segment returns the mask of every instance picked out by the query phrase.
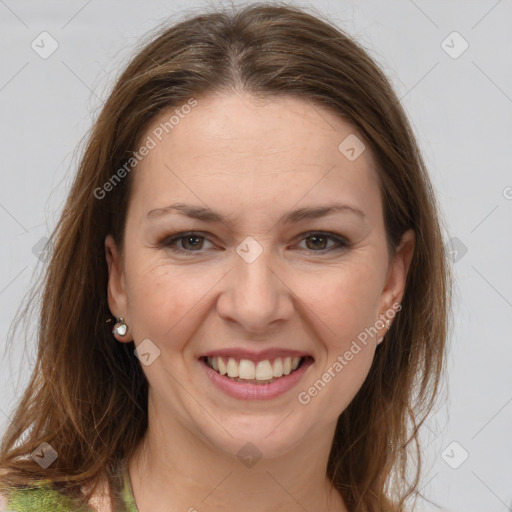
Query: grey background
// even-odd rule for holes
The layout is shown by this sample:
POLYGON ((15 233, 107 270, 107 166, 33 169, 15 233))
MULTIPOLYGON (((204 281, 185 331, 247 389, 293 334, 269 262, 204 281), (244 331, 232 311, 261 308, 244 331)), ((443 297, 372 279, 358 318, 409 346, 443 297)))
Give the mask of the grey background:
MULTIPOLYGON (((421 498, 419 510, 442 510, 473 512, 502 512, 512 509, 512 354, 510 330, 512 318, 512 191, 511 150, 512 132, 511 1, 443 1, 397 0, 384 2, 322 1, 314 5, 362 43, 390 77, 413 123, 436 188, 446 226, 445 236, 457 284, 454 327, 451 339, 446 401, 422 429, 426 450, 427 465, 421 490, 437 506, 421 498), (452 32, 457 31, 470 46, 457 59, 445 52, 459 53, 465 43, 452 32), (451 468, 462 461, 464 450, 470 455, 457 469, 451 468)), ((0 0, 0 270, 0 347, 2 355, 8 330, 25 293, 30 290, 43 266, 36 254, 56 223, 80 154, 76 150, 112 85, 141 36, 169 17, 176 19, 207 4, 203 2, 135 1, 54 1, 0 0), (45 60, 30 45, 45 30, 58 42, 58 49, 45 60)), ((35 345, 18 339, 11 354, 0 360, 0 432, 27 382, 35 357, 35 345)))

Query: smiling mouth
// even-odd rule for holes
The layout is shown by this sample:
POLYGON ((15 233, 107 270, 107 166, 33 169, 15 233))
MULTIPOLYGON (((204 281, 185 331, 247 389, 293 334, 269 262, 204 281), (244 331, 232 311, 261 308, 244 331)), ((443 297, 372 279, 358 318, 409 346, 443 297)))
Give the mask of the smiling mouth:
POLYGON ((232 357, 211 356, 201 358, 207 366, 219 374, 224 376, 236 382, 244 383, 263 384, 269 384, 293 373, 303 365, 306 359, 313 359, 309 356, 299 357, 281 357, 263 360, 257 362, 247 359, 239 359, 232 357))

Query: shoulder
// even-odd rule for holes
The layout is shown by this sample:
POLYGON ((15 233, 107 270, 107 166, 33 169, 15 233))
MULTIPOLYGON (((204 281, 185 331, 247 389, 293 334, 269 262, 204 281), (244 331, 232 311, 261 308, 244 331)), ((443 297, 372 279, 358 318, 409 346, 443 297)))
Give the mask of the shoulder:
MULTIPOLYGON (((71 506, 70 500, 51 487, 47 482, 35 483, 29 487, 21 489, 11 489, 0 495, 0 511, 11 512, 11 511, 22 512, 83 512, 93 510, 89 508, 83 508, 78 511, 71 506)), ((0 478, 8 471, 0 470, 0 478)))

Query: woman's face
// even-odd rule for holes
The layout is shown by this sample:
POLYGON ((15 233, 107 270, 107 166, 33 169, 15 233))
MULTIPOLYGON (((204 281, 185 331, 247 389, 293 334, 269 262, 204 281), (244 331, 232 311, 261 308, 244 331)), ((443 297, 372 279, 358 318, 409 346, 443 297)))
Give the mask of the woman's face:
POLYGON ((376 164, 368 146, 364 149, 361 135, 332 112, 304 100, 288 97, 260 100, 246 94, 227 93, 198 99, 195 106, 179 110, 179 115, 163 129, 175 109, 158 117, 147 132, 155 144, 132 172, 134 181, 127 215, 124 252, 120 254, 109 236, 106 241, 109 270, 109 307, 114 315, 123 317, 130 328, 124 341, 133 340, 143 356, 139 358, 150 385, 150 408, 158 423, 170 429, 182 429, 215 448, 235 455, 249 441, 265 456, 274 457, 326 435, 330 441, 338 417, 357 393, 368 373, 379 339, 386 333, 385 322, 393 317, 402 295, 413 246, 412 234, 408 233, 394 258, 388 255, 376 164))

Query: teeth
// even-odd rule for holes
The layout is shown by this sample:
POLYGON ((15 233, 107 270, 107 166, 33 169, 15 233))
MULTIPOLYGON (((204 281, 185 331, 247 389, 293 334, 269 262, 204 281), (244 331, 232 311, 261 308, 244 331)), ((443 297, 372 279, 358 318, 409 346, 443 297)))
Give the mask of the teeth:
POLYGON ((271 380, 273 377, 273 368, 269 360, 265 360, 257 362, 256 373, 256 380, 271 380))
MULTIPOLYGON (((211 359, 213 359, 217 360, 217 364, 219 373, 222 375, 226 375, 227 373, 227 369, 225 364, 221 357, 215 357, 211 359)), ((214 370, 215 368, 215 363, 213 366, 214 370)))
POLYGON ((248 380, 269 381, 273 379, 288 375, 293 371, 297 369, 302 358, 300 357, 293 357, 277 358, 272 362, 268 360, 259 361, 256 365, 252 360, 242 359, 238 362, 234 357, 228 357, 227 362, 221 357, 207 357, 207 364, 216 371, 222 375, 226 375, 231 378, 238 378, 248 380))
POLYGON ((277 358, 274 362, 273 367, 273 376, 276 377, 281 377, 283 374, 283 363, 281 358, 277 358))
POLYGON ((244 379, 250 380, 251 379, 255 379, 257 373, 256 368, 253 362, 249 360, 241 359, 239 366, 239 378, 244 379))
POLYGON ((283 366, 283 371, 284 375, 289 375, 291 371, 291 358, 289 357, 285 358, 284 357, 283 366))
POLYGON ((239 366, 235 360, 236 359, 230 358, 228 360, 227 369, 227 373, 228 377, 230 377, 235 378, 239 376, 239 366))

